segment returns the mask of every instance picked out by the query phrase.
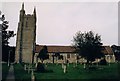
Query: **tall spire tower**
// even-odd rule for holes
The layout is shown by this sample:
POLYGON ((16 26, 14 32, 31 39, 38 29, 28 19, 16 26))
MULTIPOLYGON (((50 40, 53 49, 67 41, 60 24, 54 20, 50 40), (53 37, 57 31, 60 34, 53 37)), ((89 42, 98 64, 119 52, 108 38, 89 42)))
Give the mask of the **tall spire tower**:
POLYGON ((20 11, 19 21, 18 26, 17 35, 16 46, 15 55, 15 59, 17 63, 21 62, 28 63, 32 63, 33 59, 34 52, 35 48, 36 34, 36 11, 35 7, 34 10, 33 14, 25 14, 24 6, 24 2, 22 5, 22 9, 20 11))
POLYGON ((24 10, 24 3, 22 3, 22 10, 24 10))

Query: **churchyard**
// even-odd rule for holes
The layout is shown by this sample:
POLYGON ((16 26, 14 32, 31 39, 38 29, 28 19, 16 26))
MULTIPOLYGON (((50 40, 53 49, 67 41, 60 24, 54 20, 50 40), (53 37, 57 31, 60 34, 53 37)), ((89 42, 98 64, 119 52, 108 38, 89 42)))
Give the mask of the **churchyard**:
POLYGON ((47 64, 45 67, 47 71, 43 73, 36 71, 32 72, 34 73, 32 74, 30 71, 26 70, 25 71, 24 64, 14 64, 14 68, 15 78, 17 81, 22 81, 31 80, 31 74, 35 76, 34 77, 35 80, 33 81, 49 80, 49 79, 52 80, 62 80, 60 79, 65 80, 67 79, 72 80, 86 80, 88 81, 92 79, 92 80, 96 80, 96 79, 100 80, 104 80, 108 79, 110 80, 114 80, 114 81, 119 79, 119 71, 120 73, 118 63, 113 63, 109 65, 110 64, 106 65, 99 65, 97 69, 84 69, 84 65, 80 64, 78 64, 75 68, 75 64, 74 64, 70 63, 72 64, 67 65, 66 71, 64 74, 64 67, 63 69, 61 64, 47 64))
POLYGON ((2 77, 3 81, 6 79, 8 72, 9 68, 7 63, 2 63, 2 77))
MULTIPOLYGON (((16 47, 10 47, 9 44, 9 38, 14 37, 16 34, 12 31, 7 31, 8 25, 8 21, 5 20, 5 16, 3 14, 0 18, 2 23, 1 26, 3 27, 2 34, 2 50, 3 48, 2 52, 2 61, 5 62, 3 61, 7 62, 2 64, 2 81, 11 81, 15 79, 15 81, 38 81, 51 80, 55 81, 60 80, 64 81, 69 80, 77 80, 81 81, 85 80, 90 81, 96 80, 95 81, 101 80, 99 81, 108 81, 106 80, 113 81, 120 81, 119 77, 120 73, 120 69, 119 71, 120 66, 119 60, 120 49, 116 48, 115 44, 114 46, 113 44, 114 50, 109 46, 104 46, 104 43, 101 42, 101 35, 97 34, 96 34, 92 31, 85 32, 79 31, 73 36, 73 42, 72 46, 48 46, 44 45, 44 46, 37 45, 36 38, 36 26, 37 28, 36 21, 37 21, 36 8, 34 8, 34 10, 32 14, 26 14, 25 11, 24 7, 24 3, 23 2, 19 15, 18 28, 16 42, 16 47), (116 60, 115 52, 117 54, 118 54, 118 59, 116 60), (103 62, 107 63, 108 64, 101 65, 99 64, 103 62), (47 59, 50 59, 46 62, 42 62, 47 59), (10 62, 12 62, 12 63, 9 67, 10 62), (33 63, 37 63, 36 64, 32 64, 33 63), (27 64, 30 63, 32 63, 31 64, 27 64), (13 61, 10 60, 12 59, 13 61)), ((60 32, 55 32, 58 33, 60 32)))

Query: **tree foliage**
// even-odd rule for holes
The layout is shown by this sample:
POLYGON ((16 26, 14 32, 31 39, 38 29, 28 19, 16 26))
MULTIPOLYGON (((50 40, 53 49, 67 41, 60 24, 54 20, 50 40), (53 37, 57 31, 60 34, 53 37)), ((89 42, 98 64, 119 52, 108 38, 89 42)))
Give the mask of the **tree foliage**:
POLYGON ((8 46, 7 45, 10 43, 8 41, 10 38, 15 36, 14 31, 7 31, 8 27, 8 21, 5 20, 5 16, 3 14, 2 17, 1 16, 0 21, 2 21, 2 23, 0 24, 2 28, 2 45, 8 46))
POLYGON ((2 59, 3 61, 7 61, 8 59, 8 55, 10 48, 9 44, 8 46, 9 42, 8 41, 10 38, 15 36, 14 31, 11 31, 7 30, 9 26, 7 25, 9 24, 8 21, 5 20, 5 16, 1 14, 1 10, 0 13, 0 29, 1 27, 0 32, 2 36, 2 59))
POLYGON ((42 64, 44 60, 49 58, 48 53, 47 55, 48 51, 47 46, 43 46, 43 47, 40 51, 38 57, 39 58, 40 58, 42 62, 42 64))
POLYGON ((78 31, 80 32, 77 32, 75 36, 73 38, 73 45, 76 49, 76 50, 79 54, 79 55, 83 57, 88 61, 86 62, 90 62, 95 61, 96 58, 102 58, 100 57, 104 56, 101 50, 102 50, 101 36, 97 34, 95 34, 91 31, 82 33, 83 32, 78 31))
POLYGON ((120 61, 120 46, 114 45, 111 46, 111 47, 113 51, 117 61, 120 61))

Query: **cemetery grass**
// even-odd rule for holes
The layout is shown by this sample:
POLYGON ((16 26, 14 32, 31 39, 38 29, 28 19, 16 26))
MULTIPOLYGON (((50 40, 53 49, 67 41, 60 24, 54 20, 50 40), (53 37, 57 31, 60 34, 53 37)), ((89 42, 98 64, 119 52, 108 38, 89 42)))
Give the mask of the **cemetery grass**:
POLYGON ((2 81, 5 81, 9 71, 9 65, 8 67, 7 63, 2 63, 2 81))
POLYGON ((30 81, 31 79, 31 74, 29 73, 28 75, 28 72, 24 70, 24 68, 22 64, 14 64, 14 69, 15 81, 30 81))
POLYGON ((67 68, 67 73, 63 73, 63 70, 61 64, 55 65, 57 64, 48 64, 46 68, 48 70, 52 70, 53 72, 42 73, 36 72, 35 73, 36 81, 43 80, 53 79, 56 80, 62 80, 60 79, 65 80, 88 80, 86 81, 93 80, 97 80, 95 79, 100 80, 105 80, 107 79, 112 80, 114 81, 119 79, 119 71, 118 71, 119 69, 118 64, 114 63, 115 64, 110 64, 110 66, 108 65, 99 65, 99 69, 95 69, 93 70, 85 69, 84 70, 83 65, 80 64, 79 63, 77 67, 73 67, 74 65, 75 64, 70 64, 67 68))

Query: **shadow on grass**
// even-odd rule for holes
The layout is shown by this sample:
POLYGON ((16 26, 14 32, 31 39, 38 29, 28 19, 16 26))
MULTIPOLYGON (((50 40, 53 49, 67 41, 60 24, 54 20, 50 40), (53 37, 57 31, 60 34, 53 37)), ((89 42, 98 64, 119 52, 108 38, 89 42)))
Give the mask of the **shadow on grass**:
POLYGON ((24 67, 20 64, 14 64, 14 71, 15 77, 15 81, 30 81, 31 79, 31 75, 30 73, 29 75, 27 71, 24 71, 24 67))
POLYGON ((53 70, 49 69, 46 69, 45 64, 41 63, 38 63, 37 68, 38 69, 34 72, 41 73, 53 73, 53 70))
POLYGON ((46 73, 44 74, 40 73, 36 74, 38 80, 37 81, 45 79, 51 79, 49 80, 54 79, 56 79, 52 81, 56 81, 59 80, 59 79, 63 81, 63 80, 68 81, 68 80, 71 81, 73 80, 78 81, 120 81, 118 77, 119 73, 118 75, 118 71, 117 64, 111 64, 110 66, 108 65, 99 65, 97 68, 96 66, 94 67, 95 66, 88 68, 90 69, 85 69, 84 70, 83 65, 78 65, 77 67, 73 67, 73 64, 69 64, 71 65, 67 68, 68 71, 65 75, 63 72, 63 68, 62 70, 61 65, 56 66, 52 64, 50 65, 49 65, 48 69, 52 69, 53 71, 53 73, 46 73))
POLYGON ((8 67, 7 63, 2 63, 2 81, 5 81, 9 71, 9 65, 8 67))
POLYGON ((35 81, 120 81, 117 79, 38 79, 35 81))
POLYGON ((34 71, 37 73, 53 73, 53 70, 45 70, 43 71, 34 71))

